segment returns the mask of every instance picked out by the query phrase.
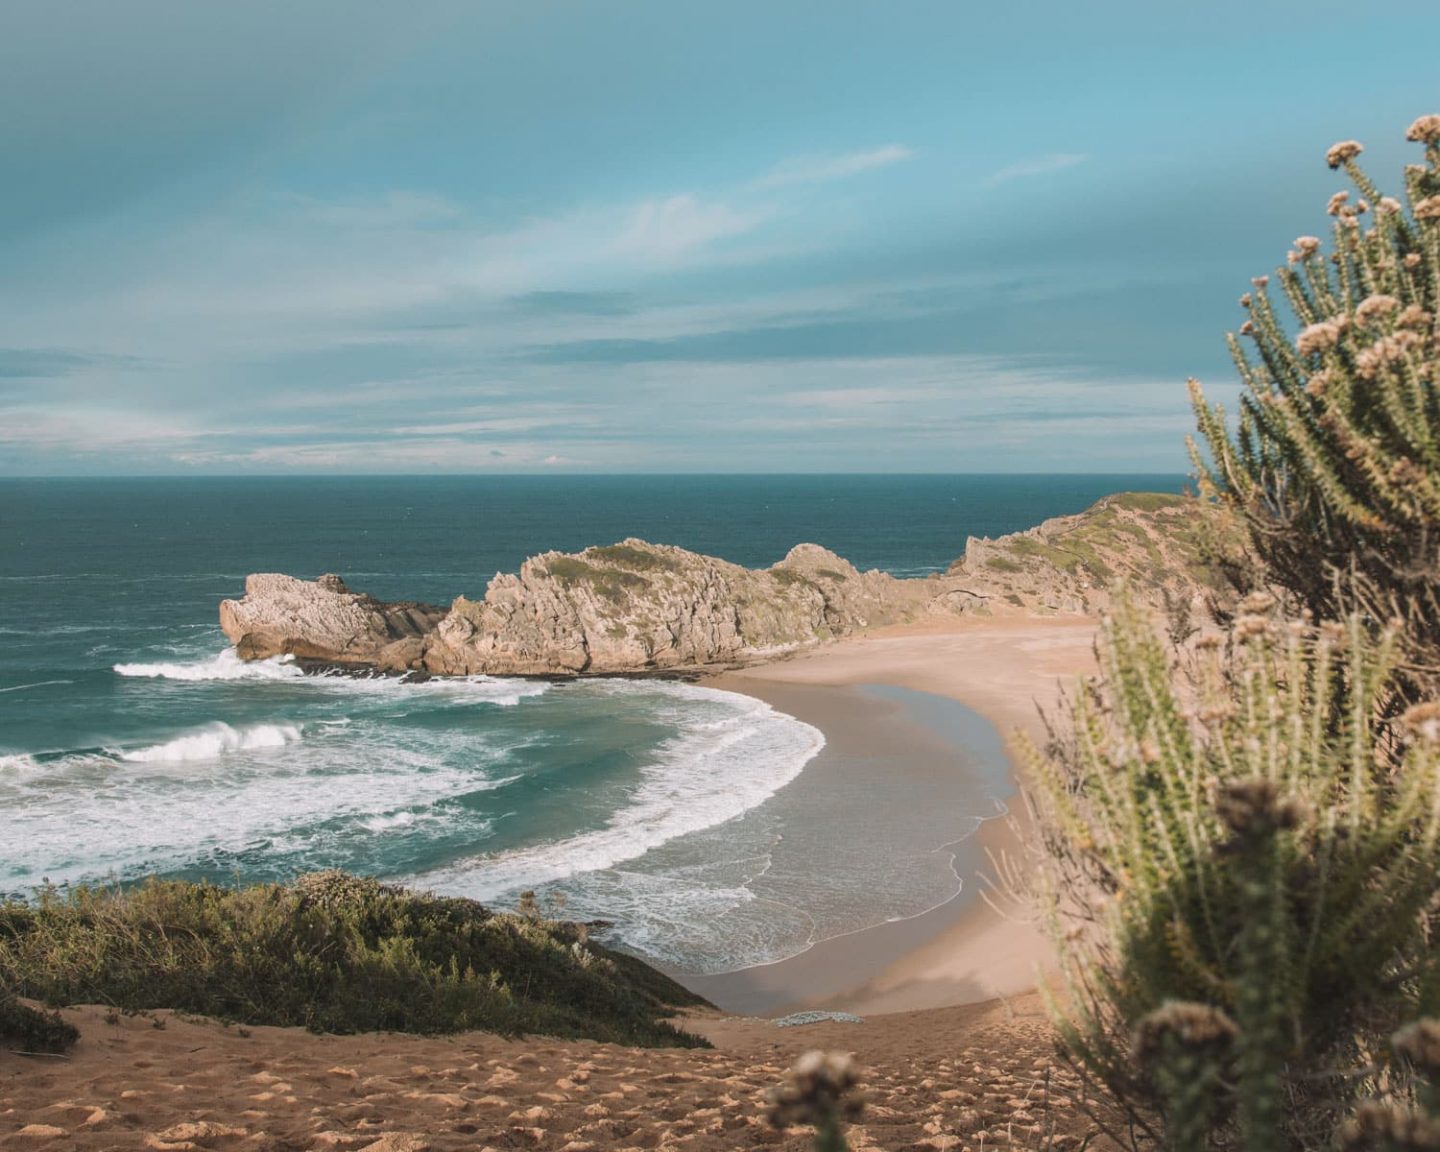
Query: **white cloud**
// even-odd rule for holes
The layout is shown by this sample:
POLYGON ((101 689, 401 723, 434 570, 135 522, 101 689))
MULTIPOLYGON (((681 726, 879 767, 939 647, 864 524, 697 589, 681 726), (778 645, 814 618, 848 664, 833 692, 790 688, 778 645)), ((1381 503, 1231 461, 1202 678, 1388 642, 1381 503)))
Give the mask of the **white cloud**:
POLYGON ((666 199, 646 202, 633 211, 628 224, 616 239, 611 250, 622 257, 638 257, 645 261, 672 262, 710 244, 743 235, 753 230, 772 215, 769 209, 761 208, 743 211, 718 202, 707 203, 689 195, 678 195, 666 199))
POLYGON ((985 183, 993 186, 1019 178, 1033 177, 1054 173, 1075 167, 1087 161, 1089 156, 1076 153, 1054 153, 1043 156, 1020 161, 1005 167, 992 174, 985 183))
POLYGON ((871 170, 890 166, 913 157, 913 151, 905 145, 892 144, 871 150, 840 154, 825 154, 795 157, 782 161, 756 182, 758 187, 770 188, 798 184, 827 182, 846 178, 871 170))

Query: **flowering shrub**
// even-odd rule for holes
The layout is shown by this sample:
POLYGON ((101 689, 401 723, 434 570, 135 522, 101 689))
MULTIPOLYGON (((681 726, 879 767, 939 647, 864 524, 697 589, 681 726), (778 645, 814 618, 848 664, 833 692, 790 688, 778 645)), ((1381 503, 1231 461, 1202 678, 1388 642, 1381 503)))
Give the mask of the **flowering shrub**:
POLYGON ((1380 718, 1399 644, 1394 630, 1372 637, 1360 618, 1317 625, 1283 619, 1271 597, 1250 596, 1224 636, 1204 637, 1178 670, 1145 615, 1124 607, 1104 624, 1099 648, 1102 672, 1073 702, 1071 735, 1027 754, 1040 797, 1045 846, 1042 889, 1064 972, 1063 994, 1057 1002, 1063 1049, 1104 1092, 1112 1134, 1143 1133, 1178 1148, 1327 1146, 1344 1117, 1375 1087, 1363 1071, 1395 1027, 1435 1008, 1440 985, 1431 949, 1440 885, 1440 706, 1418 704, 1393 725, 1380 718))
POLYGON ((1317 236, 1300 236, 1274 278, 1260 276, 1240 302, 1249 315, 1228 343, 1244 387, 1238 425, 1232 434, 1222 409, 1208 404, 1198 383, 1190 384, 1201 439, 1210 450, 1208 462, 1190 442, 1203 494, 1218 496, 1243 513, 1268 577, 1323 619, 1361 609, 1378 618, 1402 617, 1411 656, 1401 695, 1419 699, 1440 669, 1440 308, 1440 115, 1427 115, 1412 123, 1406 137, 1424 147, 1423 162, 1405 168, 1405 201, 1382 195, 1357 163, 1363 147, 1353 140, 1335 144, 1326 156, 1331 169, 1343 169, 1356 189, 1336 192, 1327 205, 1333 221, 1329 251, 1317 236))

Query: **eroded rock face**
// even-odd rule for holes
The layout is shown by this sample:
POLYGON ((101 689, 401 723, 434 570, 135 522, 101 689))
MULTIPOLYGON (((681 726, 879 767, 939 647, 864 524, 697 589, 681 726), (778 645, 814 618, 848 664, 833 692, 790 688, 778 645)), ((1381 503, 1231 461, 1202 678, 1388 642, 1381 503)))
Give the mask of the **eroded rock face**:
POLYGON ((546 553, 526 561, 518 574, 496 575, 482 600, 457 599, 448 613, 424 604, 387 604, 348 590, 337 576, 309 582, 275 574, 250 575, 243 600, 222 602, 221 625, 244 659, 290 654, 302 659, 447 674, 564 675, 641 672, 740 662, 795 649, 912 615, 930 594, 915 581, 901 581, 879 572, 860 573, 847 561, 816 545, 799 545, 771 569, 753 570, 678 548, 633 539, 576 554, 546 553))
POLYGON ((325 575, 311 582, 281 574, 264 573, 247 576, 244 599, 222 601, 219 611, 220 625, 243 659, 254 660, 289 654, 302 660, 404 668, 421 653, 423 642, 445 615, 445 608, 413 602, 385 603, 364 594, 351 592, 337 575, 325 575))
POLYGON ((923 599, 908 584, 879 572, 860 573, 846 561, 816 545, 800 545, 772 569, 754 570, 677 548, 632 539, 572 555, 550 552, 527 560, 517 575, 497 575, 481 602, 460 598, 427 644, 422 666, 437 673, 546 674, 610 673, 683 668, 744 661, 830 639, 866 626, 905 618, 923 599))
POLYGON ((993 540, 970 539, 963 559, 928 579, 900 580, 878 571, 860 573, 847 561, 814 544, 801 544, 770 569, 752 570, 709 556, 634 539, 573 554, 550 552, 526 560, 518 573, 496 575, 482 599, 458 598, 449 610, 416 603, 386 603, 349 591, 335 575, 310 582, 275 574, 251 575, 243 599, 221 603, 221 626, 246 660, 289 653, 300 659, 441 674, 543 675, 624 674, 745 663, 922 615, 1096 614, 1120 584, 1158 610, 1179 602, 1200 604, 1207 593, 1205 558, 1224 531, 1218 509, 1166 494, 1131 493, 1105 498, 1086 512, 993 540))

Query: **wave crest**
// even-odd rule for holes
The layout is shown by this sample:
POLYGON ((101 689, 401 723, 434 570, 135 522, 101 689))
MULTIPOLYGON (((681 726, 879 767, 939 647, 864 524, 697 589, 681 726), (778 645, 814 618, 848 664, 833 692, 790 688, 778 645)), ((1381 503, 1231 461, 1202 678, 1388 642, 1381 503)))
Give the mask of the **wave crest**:
POLYGON ((302 678, 303 673, 290 656, 281 656, 265 660, 248 662, 241 660, 234 649, 229 648, 208 659, 190 663, 161 662, 157 663, 121 663, 113 666, 113 672, 125 677, 159 678, 182 681, 280 680, 302 678))
POLYGON ((426 886, 491 901, 521 890, 611 868, 638 857, 678 837, 722 824, 761 804, 796 777, 826 744, 821 731, 754 698, 719 690, 678 684, 656 689, 677 700, 671 715, 681 733, 660 745, 655 761, 644 770, 642 783, 603 828, 558 840, 475 859, 423 876, 426 886), (702 702, 725 711, 720 717, 697 718, 691 709, 702 702))
POLYGON ((296 725, 259 725, 238 729, 222 722, 216 722, 199 731, 190 733, 167 742, 119 754, 120 759, 127 762, 175 762, 212 760, 230 752, 279 748, 302 739, 302 729, 296 725))

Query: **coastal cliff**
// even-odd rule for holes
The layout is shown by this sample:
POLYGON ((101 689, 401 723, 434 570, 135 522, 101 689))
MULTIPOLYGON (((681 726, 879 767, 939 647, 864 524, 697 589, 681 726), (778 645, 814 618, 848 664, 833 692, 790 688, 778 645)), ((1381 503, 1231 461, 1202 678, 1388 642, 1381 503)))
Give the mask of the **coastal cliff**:
POLYGON ((898 579, 880 571, 863 572, 817 544, 800 544, 770 569, 752 569, 683 549, 632 539, 571 554, 550 551, 527 560, 516 574, 496 574, 481 599, 457 598, 449 609, 414 602, 386 603, 348 589, 340 578, 329 574, 311 582, 280 574, 251 574, 242 599, 221 602, 219 623, 246 660, 288 655, 304 662, 366 667, 386 672, 552 676, 604 675, 687 670, 755 662, 872 628, 936 614, 1087 614, 1106 606, 1109 594, 1121 581, 1155 605, 1194 601, 1206 593, 1208 550, 1222 536, 1216 510, 1190 499, 1156 494, 1127 494, 1103 499, 1088 511, 994 540, 970 538, 964 556, 945 573, 925 579, 898 579))
POLYGON ((759 659, 914 616, 930 598, 924 581, 901 581, 879 571, 859 572, 848 562, 817 545, 799 545, 771 569, 754 570, 675 547, 630 540, 573 554, 550 552, 528 559, 517 574, 498 574, 480 601, 459 597, 448 611, 420 604, 386 604, 349 590, 338 577, 325 576, 312 583, 277 574, 250 575, 244 599, 221 603, 220 626, 245 660, 288 655, 304 661, 370 666, 386 671, 423 671, 438 674, 548 675, 611 674, 694 668, 759 659))
POLYGON ((935 607, 945 610, 973 610, 982 603, 990 614, 1092 615, 1109 608, 1113 592, 1123 585, 1138 600, 1159 610, 1189 604, 1196 610, 1219 591, 1218 565, 1239 562, 1247 547, 1240 525, 1220 507, 1187 497, 1158 493, 1123 493, 1105 497, 1082 513, 1049 519, 1034 528, 996 538, 968 538, 964 554, 951 565, 935 607))

